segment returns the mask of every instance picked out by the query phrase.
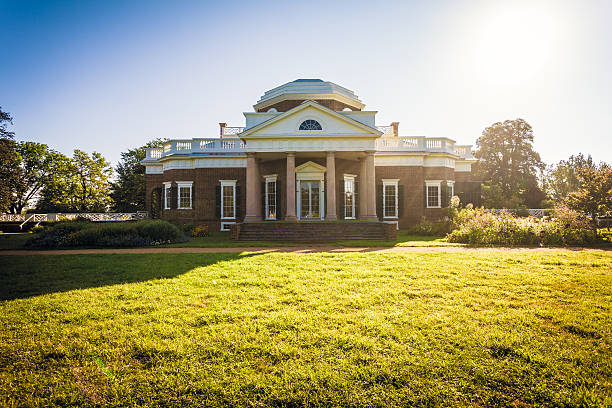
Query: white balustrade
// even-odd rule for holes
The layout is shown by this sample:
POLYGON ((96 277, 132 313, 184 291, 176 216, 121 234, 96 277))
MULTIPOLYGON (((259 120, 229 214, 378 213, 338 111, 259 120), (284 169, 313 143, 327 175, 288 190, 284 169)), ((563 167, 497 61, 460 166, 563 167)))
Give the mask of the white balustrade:
POLYGON ((229 136, 235 136, 240 133, 244 130, 244 127, 225 127, 223 128, 222 137, 229 136))

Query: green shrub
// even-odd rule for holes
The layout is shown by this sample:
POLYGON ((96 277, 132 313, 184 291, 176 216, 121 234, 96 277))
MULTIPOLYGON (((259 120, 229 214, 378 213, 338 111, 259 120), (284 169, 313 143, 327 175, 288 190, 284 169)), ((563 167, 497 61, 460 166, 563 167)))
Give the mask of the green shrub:
POLYGON ((465 208, 459 210, 452 222, 454 230, 447 235, 448 242, 464 243, 475 245, 506 245, 510 246, 523 245, 565 246, 574 245, 586 245, 595 243, 597 239, 587 217, 581 214, 566 208, 555 208, 552 217, 539 219, 534 217, 517 217, 507 212, 495 214, 480 208, 465 208))
POLYGON ((132 223, 97 223, 78 221, 61 222, 47 228, 39 234, 26 242, 26 247, 39 248, 93 247, 132 247, 156 245, 186 241, 187 237, 177 226, 165 221, 150 221, 144 220, 132 223))

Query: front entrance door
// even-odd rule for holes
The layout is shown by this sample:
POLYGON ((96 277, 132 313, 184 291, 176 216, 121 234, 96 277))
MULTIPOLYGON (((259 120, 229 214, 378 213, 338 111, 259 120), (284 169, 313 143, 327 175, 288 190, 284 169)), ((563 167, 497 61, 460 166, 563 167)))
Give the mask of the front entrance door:
POLYGON ((321 219, 320 208, 320 181, 300 181, 300 219, 321 219))

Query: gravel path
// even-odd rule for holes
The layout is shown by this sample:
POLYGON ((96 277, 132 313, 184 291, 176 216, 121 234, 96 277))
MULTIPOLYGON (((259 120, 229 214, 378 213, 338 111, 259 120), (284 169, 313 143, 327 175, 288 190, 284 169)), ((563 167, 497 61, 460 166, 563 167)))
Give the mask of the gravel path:
POLYGON ((447 246, 443 247, 343 247, 319 245, 303 245, 305 246, 282 247, 239 247, 217 248, 136 248, 104 249, 80 249, 58 250, 0 250, 0 255, 57 255, 86 254, 137 254, 160 253, 236 253, 243 252, 266 253, 272 252, 293 253, 313 253, 328 252, 333 253, 356 252, 389 253, 426 253, 449 252, 472 252, 495 251, 518 252, 544 252, 567 251, 612 252, 607 249, 597 249, 576 247, 568 248, 517 248, 497 247, 489 248, 485 247, 477 248, 447 246))

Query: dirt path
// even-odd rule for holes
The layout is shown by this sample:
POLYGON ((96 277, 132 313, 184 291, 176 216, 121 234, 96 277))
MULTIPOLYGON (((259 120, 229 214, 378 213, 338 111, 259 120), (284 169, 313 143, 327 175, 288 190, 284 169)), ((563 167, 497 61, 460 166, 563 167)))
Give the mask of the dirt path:
POLYGON ((84 254, 138 254, 161 253, 237 253, 241 252, 264 253, 276 252, 285 253, 318 253, 322 252, 337 253, 353 252, 372 253, 427 253, 450 252, 472 252, 495 251, 518 252, 543 252, 566 251, 612 252, 608 250, 576 247, 568 248, 516 248, 496 247, 492 248, 444 247, 343 247, 319 245, 303 245, 305 246, 281 247, 239 247, 217 248, 136 248, 104 249, 81 249, 59 250, 1 250, 0 255, 61 255, 84 254))

